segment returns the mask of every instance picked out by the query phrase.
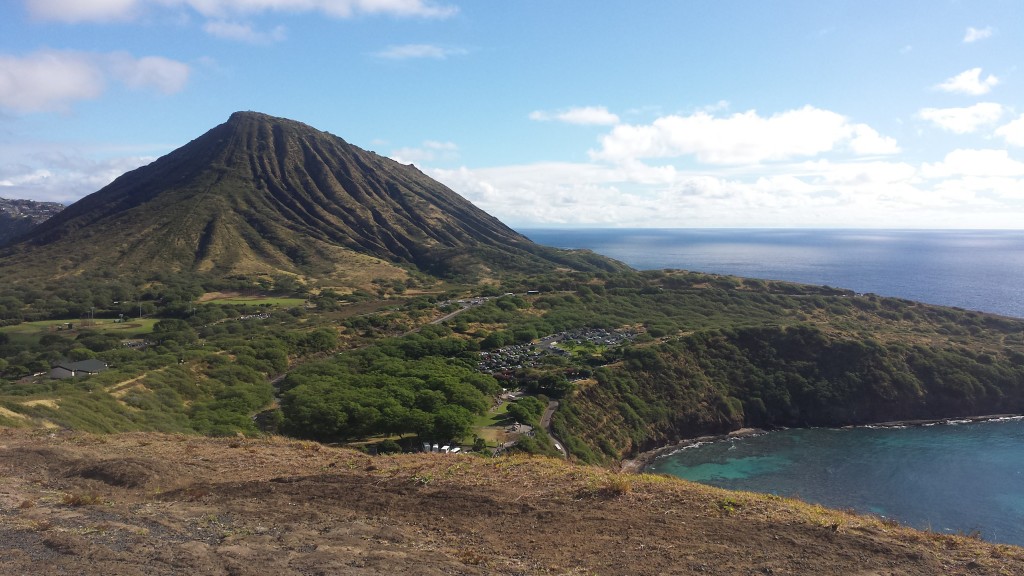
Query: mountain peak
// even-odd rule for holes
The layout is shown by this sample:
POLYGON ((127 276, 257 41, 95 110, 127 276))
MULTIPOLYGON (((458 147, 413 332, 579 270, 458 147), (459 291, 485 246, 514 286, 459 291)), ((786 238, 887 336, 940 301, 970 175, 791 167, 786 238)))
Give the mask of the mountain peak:
POLYGON ((94 194, 90 194, 38 228, 17 248, 24 259, 44 257, 56 263, 60 274, 78 274, 90 268, 114 267, 145 273, 187 272, 221 276, 280 274, 351 279, 355 275, 377 274, 393 278, 405 276, 409 267, 434 275, 489 275, 509 270, 535 271, 557 267, 617 269, 620 265, 603 259, 570 257, 567 253, 536 245, 419 170, 354 146, 340 138, 293 120, 250 111, 233 113, 227 121, 149 165, 127 173, 94 194))
POLYGON ((236 127, 256 124, 279 125, 286 125, 294 127, 301 128, 316 132, 321 132, 310 126, 298 121, 254 111, 236 111, 230 115, 228 120, 222 125, 236 127))

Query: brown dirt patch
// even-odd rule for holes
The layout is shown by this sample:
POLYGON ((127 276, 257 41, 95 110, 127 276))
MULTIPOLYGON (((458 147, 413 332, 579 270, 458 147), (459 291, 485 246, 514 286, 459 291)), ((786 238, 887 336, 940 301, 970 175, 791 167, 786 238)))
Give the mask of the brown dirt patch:
POLYGON ((854 574, 866 575, 1024 574, 1024 549, 914 531, 858 516, 779 498, 722 491, 662 477, 627 475, 540 458, 512 457, 493 459, 437 454, 379 457, 287 439, 215 439, 139 433, 107 436, 0 429, 0 573, 159 574, 854 574))
POLYGON ((24 402, 23 401, 21 405, 30 407, 35 406, 44 406, 55 409, 59 407, 57 400, 53 399, 37 399, 24 402))
POLYGON ((214 292, 209 292, 202 295, 198 298, 197 302, 200 303, 208 302, 220 299, 232 298, 240 296, 240 292, 234 291, 223 291, 225 292, 216 291, 214 292))
POLYGON ((163 481, 168 484, 181 480, 182 472, 180 468, 168 463, 145 458, 118 458, 109 460, 93 461, 88 461, 79 466, 72 469, 69 475, 90 479, 98 480, 112 486, 127 488, 133 488, 157 485, 163 481))

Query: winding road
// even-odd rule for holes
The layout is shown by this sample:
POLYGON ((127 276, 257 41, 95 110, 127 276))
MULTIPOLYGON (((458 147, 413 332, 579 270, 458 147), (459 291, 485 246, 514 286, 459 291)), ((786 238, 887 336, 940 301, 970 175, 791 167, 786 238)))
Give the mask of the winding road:
POLYGON ((540 420, 540 425, 547 433, 553 441, 555 446, 567 461, 570 455, 564 443, 554 435, 551 429, 551 419, 559 404, 558 400, 550 400, 540 420))

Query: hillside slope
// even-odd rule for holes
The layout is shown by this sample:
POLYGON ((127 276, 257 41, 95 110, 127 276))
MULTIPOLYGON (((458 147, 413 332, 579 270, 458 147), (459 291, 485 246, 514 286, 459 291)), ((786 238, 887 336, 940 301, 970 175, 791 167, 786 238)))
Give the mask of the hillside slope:
POLYGON ((284 274, 342 278, 366 268, 380 268, 382 277, 401 275, 399 268, 411 266, 432 275, 478 277, 504 271, 534 271, 561 267, 614 270, 623 266, 598 256, 554 250, 536 245, 419 170, 358 148, 335 136, 294 121, 252 112, 239 112, 195 140, 146 166, 121 176, 105 188, 80 200, 40 227, 7 254, 0 266, 16 266, 21 274, 75 275, 97 269, 143 274, 187 272, 221 276, 284 274))
POLYGON ((971 538, 923 533, 884 522, 775 497, 728 492, 663 477, 626 475, 539 458, 483 458, 437 454, 373 457, 352 451, 276 438, 253 440, 136 434, 97 437, 67 432, 48 435, 0 428, 0 471, 6 480, 0 503, 0 573, 151 574, 836 574, 860 575, 1017 574, 1024 572, 1024 548, 987 544, 971 538))

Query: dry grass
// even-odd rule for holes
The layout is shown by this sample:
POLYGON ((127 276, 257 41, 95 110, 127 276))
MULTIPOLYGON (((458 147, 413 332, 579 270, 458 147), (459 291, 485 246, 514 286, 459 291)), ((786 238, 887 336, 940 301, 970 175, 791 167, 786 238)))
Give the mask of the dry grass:
POLYGON ((83 493, 77 492, 75 493, 66 493, 61 496, 60 500, 61 504, 68 506, 89 506, 101 504, 105 501, 96 493, 83 493))
MULTIPOLYGON (((46 436, 10 429, 3 431, 4 445, 31 447, 32 452, 55 449, 66 451, 69 461, 123 459, 159 463, 160 487, 135 490, 96 484, 67 485, 67 472, 55 471, 56 490, 29 477, 17 483, 9 505, 23 515, 26 526, 35 521, 62 522, 60 515, 44 510, 54 505, 78 508, 74 514, 109 514, 128 509, 113 525, 144 526, 132 520, 132 507, 118 507, 129 493, 164 518, 173 511, 187 529, 226 535, 239 546, 258 544, 256 527, 286 521, 292 530, 313 530, 305 537, 317 544, 323 529, 347 526, 346 506, 365 506, 369 515, 356 524, 361 531, 382 522, 417 535, 412 542, 428 533, 449 544, 433 548, 434 552, 487 573, 699 573, 704 562, 724 573, 762 573, 766 566, 778 573, 802 574, 814 567, 852 557, 855 566, 882 567, 899 574, 1024 574, 1024 548, 986 544, 972 536, 948 536, 914 530, 876 516, 866 516, 769 495, 727 491, 660 475, 630 474, 518 454, 494 459, 468 455, 416 454, 372 457, 352 450, 278 437, 239 439, 136 433, 98 437, 74 432, 46 436), (215 525, 197 521, 212 513, 236 520, 215 525), (687 553, 700 558, 694 569, 687 562, 687 553), (561 546, 546 539, 564 533, 561 546), (238 523, 248 514, 251 523, 238 523)), ((380 547, 380 541, 372 538, 360 546, 380 547)), ((37 470, 26 463, 19 474, 37 470)))

